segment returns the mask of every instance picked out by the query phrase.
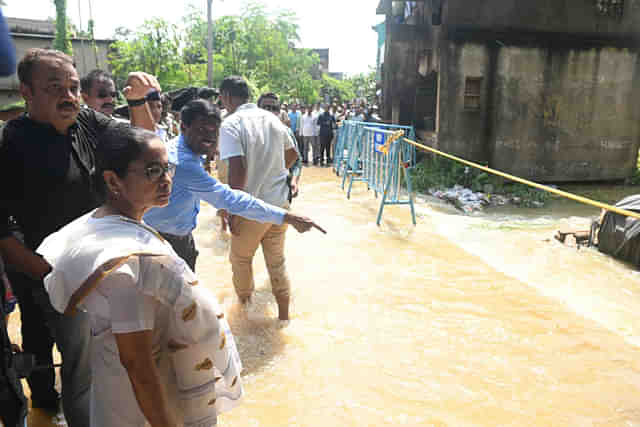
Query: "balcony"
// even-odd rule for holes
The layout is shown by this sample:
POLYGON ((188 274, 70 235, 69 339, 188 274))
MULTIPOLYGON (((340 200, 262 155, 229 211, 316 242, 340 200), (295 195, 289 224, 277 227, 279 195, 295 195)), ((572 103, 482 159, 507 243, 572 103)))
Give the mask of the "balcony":
POLYGON ((384 14, 388 16, 390 22, 401 25, 440 25, 441 21, 442 4, 443 0, 380 0, 377 10, 377 14, 384 14))

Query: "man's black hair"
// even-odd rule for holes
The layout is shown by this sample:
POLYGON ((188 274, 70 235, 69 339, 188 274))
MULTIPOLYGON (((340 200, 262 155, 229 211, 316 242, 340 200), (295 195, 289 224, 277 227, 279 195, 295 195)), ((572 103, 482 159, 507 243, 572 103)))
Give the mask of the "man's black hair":
POLYGON ((69 55, 57 50, 37 48, 31 48, 26 53, 18 65, 17 73, 20 82, 29 86, 32 84, 33 67, 41 60, 51 58, 63 61, 75 67, 75 64, 73 60, 69 55))
POLYGON ((206 87, 202 87, 197 90, 197 99, 209 99, 215 97, 219 96, 219 91, 213 88, 206 87))
POLYGON ((239 76, 231 76, 225 78, 222 82, 219 89, 221 94, 226 93, 233 97, 239 98, 245 101, 248 101, 250 94, 249 88, 247 82, 243 77, 239 76))
POLYGON ((271 92, 269 92, 262 94, 259 98, 256 104, 260 107, 264 99, 272 99, 276 101, 277 102, 279 102, 279 98, 278 97, 275 93, 271 92))
POLYGON ((95 69, 90 71, 86 76, 82 77, 80 82, 81 84, 81 91, 84 93, 89 94, 92 87, 94 83, 100 80, 113 80, 113 76, 106 71, 99 69, 95 69))
POLYGON ((199 117, 215 118, 219 123, 221 120, 220 111, 216 105, 207 100, 201 99, 189 101, 182 109, 181 112, 181 120, 184 125, 188 127, 199 117))
POLYGON ((179 111, 190 101, 197 99, 209 99, 218 96, 218 90, 213 88, 205 87, 189 87, 174 91, 173 91, 168 94, 172 101, 171 108, 172 111, 179 111))

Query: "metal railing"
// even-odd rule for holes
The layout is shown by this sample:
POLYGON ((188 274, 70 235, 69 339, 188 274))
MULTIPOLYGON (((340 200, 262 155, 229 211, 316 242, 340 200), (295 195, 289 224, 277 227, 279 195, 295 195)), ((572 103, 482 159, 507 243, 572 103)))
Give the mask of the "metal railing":
POLYGON ((380 224, 385 205, 410 205, 413 224, 416 224, 415 213, 410 175, 407 170, 415 166, 416 152, 415 147, 405 142, 405 138, 415 138, 414 127, 395 125, 350 121, 345 121, 339 130, 334 155, 334 169, 337 175, 342 177, 342 188, 344 189, 348 178, 349 182, 346 198, 350 199, 353 182, 366 182, 368 189, 373 189, 376 197, 381 193, 382 198, 376 223, 380 224))

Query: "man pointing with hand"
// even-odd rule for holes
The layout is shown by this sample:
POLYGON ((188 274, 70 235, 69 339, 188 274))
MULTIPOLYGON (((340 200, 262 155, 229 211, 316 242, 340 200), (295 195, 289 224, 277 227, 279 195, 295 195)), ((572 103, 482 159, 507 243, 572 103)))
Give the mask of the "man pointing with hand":
POLYGON ((167 144, 169 162, 176 166, 176 172, 173 180, 169 203, 166 207, 150 209, 144 218, 145 222, 161 233, 166 240, 170 242, 177 254, 195 271, 198 254, 192 233, 196 226, 201 199, 213 206, 267 225, 276 224, 290 224, 300 232, 306 232, 316 225, 308 218, 290 213, 279 207, 270 205, 241 191, 235 191, 217 181, 206 172, 203 166, 202 157, 216 148, 221 121, 220 113, 217 107, 208 100, 192 100, 181 109, 181 135, 167 144))
MULTIPOLYGON (((232 188, 242 190, 263 201, 285 209, 289 208, 288 196, 289 190, 287 183, 288 169, 296 161, 298 154, 288 130, 275 115, 249 102, 249 89, 246 81, 240 77, 235 76, 224 79, 220 87, 221 101, 229 113, 222 125, 220 136, 220 158, 229 161, 229 184, 232 188)), ((261 245, 279 313, 279 319, 287 322, 289 318, 290 282, 285 266, 284 247, 287 224, 265 224, 234 216, 231 220, 232 235, 230 253, 233 275, 233 283, 240 301, 248 310, 254 289, 252 262, 257 248, 261 245)))

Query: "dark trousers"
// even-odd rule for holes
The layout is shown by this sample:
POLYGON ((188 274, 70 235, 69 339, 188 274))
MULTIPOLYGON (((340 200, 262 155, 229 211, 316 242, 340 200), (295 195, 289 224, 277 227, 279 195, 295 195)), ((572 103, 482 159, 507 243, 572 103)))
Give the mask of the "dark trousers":
MULTIPOLYGON (((62 356, 63 367, 61 371, 63 408, 68 425, 72 427, 89 425, 91 372, 90 365, 90 352, 91 330, 88 314, 80 312, 73 316, 65 316, 55 310, 51 304, 42 281, 36 281, 21 273, 11 272, 9 278, 19 303, 21 312, 23 347, 24 351, 35 355, 38 365, 49 365, 53 363, 51 352, 54 340, 62 356)), ((39 405, 46 405, 58 396, 53 387, 55 378, 54 369, 38 370, 27 379, 32 391, 32 403, 39 405)))
POLYGON ((301 161, 307 161, 307 156, 305 152, 304 154, 304 139, 302 135, 296 133, 295 136, 299 154, 301 155, 301 161))
POLYGON ((172 246, 174 250, 187 264, 195 273, 196 260, 199 253, 196 248, 194 239, 192 233, 184 236, 178 236, 165 233, 160 233, 172 246))
MULTIPOLYGON (((45 312, 37 303, 31 286, 32 280, 21 273, 9 271, 8 276, 14 292, 19 304, 21 320, 22 348, 25 352, 33 354, 36 359, 36 363, 41 366, 53 365, 53 357, 52 352, 54 343, 54 339, 50 329, 47 325, 45 312)), ((55 387, 55 373, 54 368, 32 371, 34 372, 26 379, 31 390, 31 399, 33 407, 49 407, 57 403, 59 397, 55 387)))
POLYGON ((332 133, 327 135, 320 135, 320 151, 319 162, 323 163, 322 162, 326 160, 327 163, 331 161, 331 154, 330 150, 331 142, 333 138, 332 133), (326 157, 324 156, 326 152, 326 157))
MULTIPOLYGON (((28 406, 23 391, 22 386, 15 370, 12 365, 12 353, 11 342, 9 338, 4 314, 0 315, 0 424, 4 424, 7 427, 23 427, 26 425, 24 421, 27 415, 28 406)), ((4 302, 5 288, 0 278, 0 307, 4 307, 4 302)))

